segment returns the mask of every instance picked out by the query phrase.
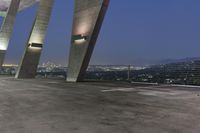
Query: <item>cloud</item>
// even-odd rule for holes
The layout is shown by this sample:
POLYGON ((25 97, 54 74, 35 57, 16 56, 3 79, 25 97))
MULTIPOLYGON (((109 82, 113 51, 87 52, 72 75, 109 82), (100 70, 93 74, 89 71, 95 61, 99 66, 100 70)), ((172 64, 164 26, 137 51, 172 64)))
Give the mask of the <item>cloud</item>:
MULTIPOLYGON (((37 2, 41 0, 21 0, 20 5, 20 9, 18 10, 21 10, 28 7, 37 2)), ((11 1, 12 0, 0 0, 0 12, 3 11, 3 12, 7 10, 11 1)))
POLYGON ((21 0, 20 6, 20 10, 21 10, 30 6, 39 1, 41 0, 21 0))
POLYGON ((1 0, 0 3, 0 11, 6 11, 10 2, 9 0, 1 0))

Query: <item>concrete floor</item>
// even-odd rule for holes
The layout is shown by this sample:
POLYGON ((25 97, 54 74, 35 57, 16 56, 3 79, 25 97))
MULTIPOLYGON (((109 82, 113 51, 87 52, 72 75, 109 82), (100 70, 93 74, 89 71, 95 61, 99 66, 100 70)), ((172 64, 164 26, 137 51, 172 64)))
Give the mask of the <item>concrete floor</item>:
POLYGON ((17 80, 12 78, 0 77, 0 133, 200 133, 200 88, 193 88, 166 86, 157 86, 139 85, 124 83, 112 83, 106 82, 102 83, 90 82, 74 84, 72 83, 66 83, 61 80, 44 80, 40 79, 28 80, 17 80))

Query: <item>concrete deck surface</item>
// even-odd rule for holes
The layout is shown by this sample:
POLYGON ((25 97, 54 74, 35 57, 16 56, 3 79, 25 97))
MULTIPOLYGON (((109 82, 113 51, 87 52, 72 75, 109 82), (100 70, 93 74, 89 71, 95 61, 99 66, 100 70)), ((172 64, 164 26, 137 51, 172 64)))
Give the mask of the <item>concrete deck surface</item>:
POLYGON ((17 80, 12 78, 2 77, 0 79, 0 133, 200 133, 200 88, 164 86, 155 86, 128 84, 129 83, 90 82, 74 84, 72 83, 66 83, 61 80, 42 79, 26 80, 17 80))

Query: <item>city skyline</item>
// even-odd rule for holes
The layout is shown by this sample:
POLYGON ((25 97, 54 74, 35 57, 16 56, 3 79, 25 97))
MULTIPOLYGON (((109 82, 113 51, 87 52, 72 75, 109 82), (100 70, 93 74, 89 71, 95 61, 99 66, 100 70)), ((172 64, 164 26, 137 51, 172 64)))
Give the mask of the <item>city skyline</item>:
MULTIPOLYGON (((142 59, 147 60, 175 58, 196 57, 200 56, 198 50, 200 46, 198 46, 200 42, 199 36, 200 32, 200 24, 199 26, 200 19, 198 16, 200 2, 196 0, 192 1, 186 0, 178 0, 174 2, 173 0, 165 1, 158 1, 150 2, 146 0, 138 1, 131 1, 129 0, 125 3, 120 3, 120 0, 111 1, 111 5, 109 9, 96 46, 92 59, 91 64, 133 64, 142 59)), ((41 62, 50 61, 60 64, 67 64, 68 60, 70 44, 70 39, 73 11, 73 0, 67 2, 60 0, 55 1, 55 5, 49 27, 41 60, 41 62)), ((12 36, 6 59, 6 63, 10 63, 17 64, 22 55, 21 54, 25 46, 25 42, 23 40, 26 38, 31 26, 36 9, 36 5, 18 14, 13 36, 12 36)))

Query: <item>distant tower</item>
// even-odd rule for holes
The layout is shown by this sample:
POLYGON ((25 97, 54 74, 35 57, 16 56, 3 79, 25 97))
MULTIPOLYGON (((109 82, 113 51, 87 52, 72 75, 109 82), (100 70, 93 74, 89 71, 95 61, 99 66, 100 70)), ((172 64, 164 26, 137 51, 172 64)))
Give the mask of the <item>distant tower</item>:
POLYGON ((71 82, 75 82, 82 81, 84 78, 85 73, 89 63, 96 41, 97 40, 100 29, 109 4, 109 0, 75 0, 74 18, 73 22, 73 26, 71 43, 71 47, 69 61, 68 66, 67 81, 71 82))
POLYGON ((0 32, 0 66, 1 68, 4 61, 5 54, 8 47, 9 41, 13 30, 14 24, 19 7, 20 1, 21 0, 12 0, 6 14, 6 18, 5 16, 4 21, 1 27, 0 32))
POLYGON ((45 36, 47 29, 53 6, 54 0, 40 0, 39 8, 37 12, 37 17, 36 15, 35 21, 33 25, 32 31, 31 33, 25 49, 25 51, 20 64, 18 70, 16 74, 16 78, 34 78, 36 74, 39 61, 41 53, 44 43, 45 36))

